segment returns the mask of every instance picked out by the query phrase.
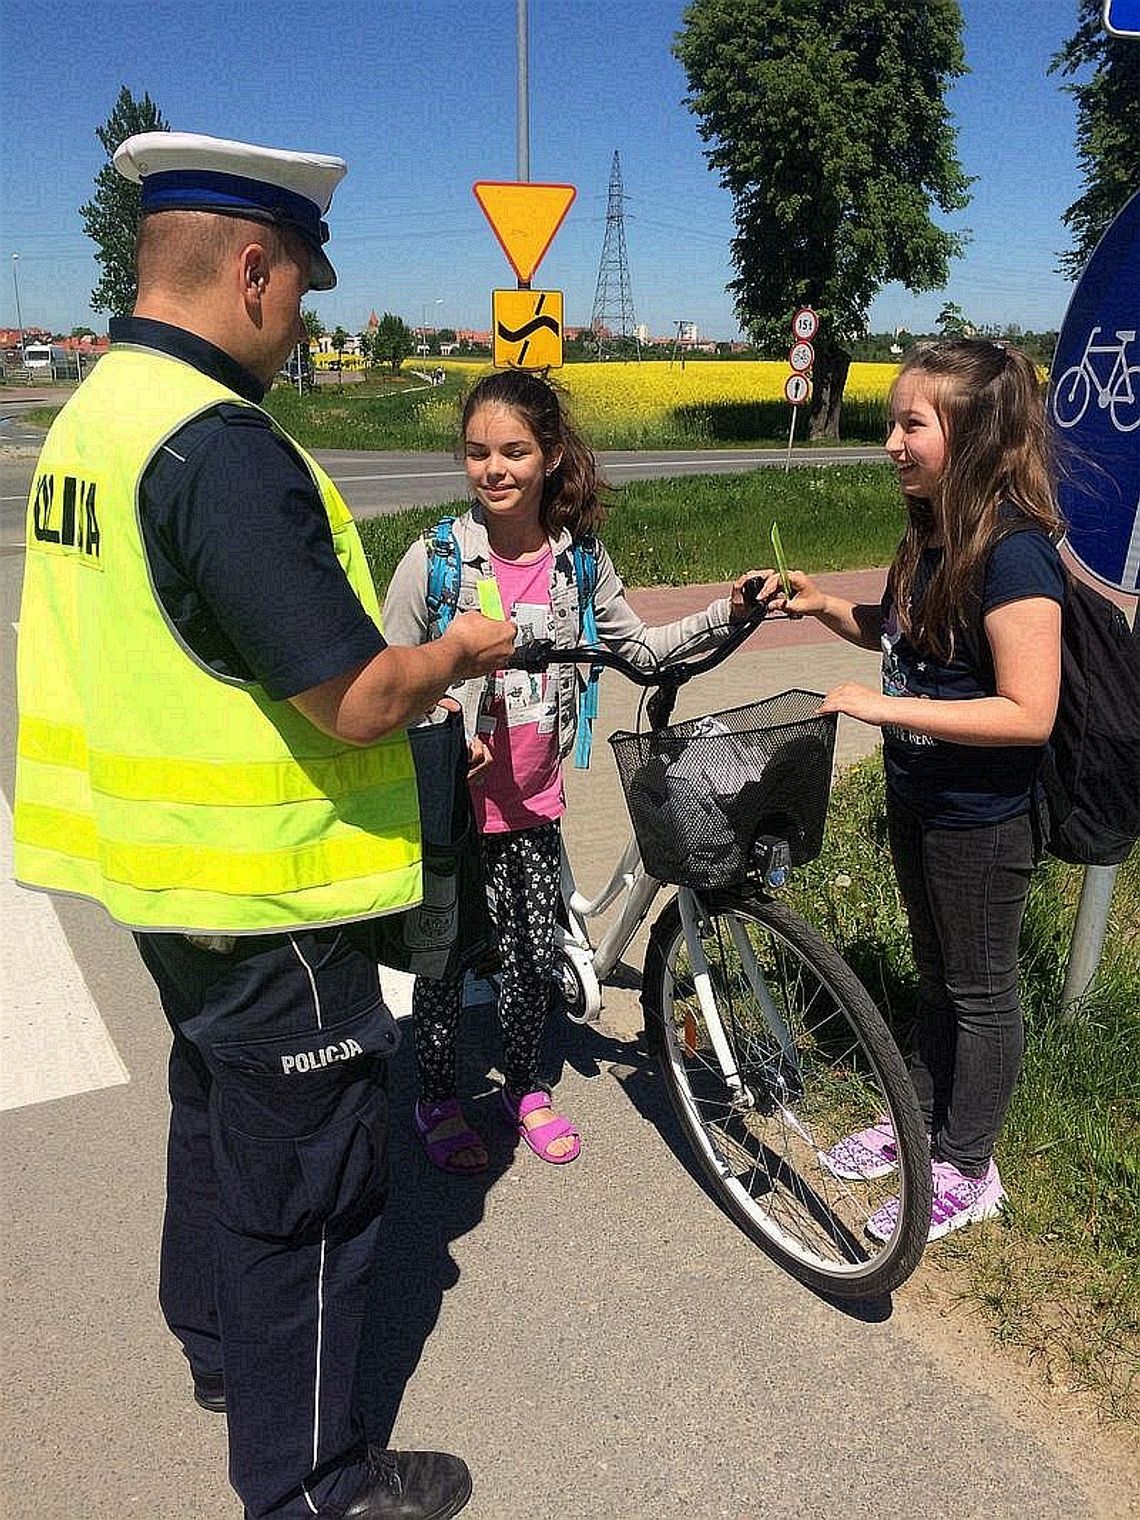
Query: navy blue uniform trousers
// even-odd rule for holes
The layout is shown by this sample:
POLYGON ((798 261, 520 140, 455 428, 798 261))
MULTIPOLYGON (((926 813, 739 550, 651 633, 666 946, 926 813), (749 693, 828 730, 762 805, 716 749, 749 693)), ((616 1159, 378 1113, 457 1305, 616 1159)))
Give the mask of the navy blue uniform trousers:
POLYGON ((171 1115, 160 1283, 161 1306, 195 1373, 223 1374, 229 1425, 230 1478, 250 1517, 339 1516, 364 1479, 365 1436, 353 1388, 369 1278, 387 1189, 387 1060, 398 1039, 365 938, 335 927, 237 939, 225 949, 202 948, 180 934, 137 934, 139 950, 158 987, 174 1036, 170 1064, 171 1115))

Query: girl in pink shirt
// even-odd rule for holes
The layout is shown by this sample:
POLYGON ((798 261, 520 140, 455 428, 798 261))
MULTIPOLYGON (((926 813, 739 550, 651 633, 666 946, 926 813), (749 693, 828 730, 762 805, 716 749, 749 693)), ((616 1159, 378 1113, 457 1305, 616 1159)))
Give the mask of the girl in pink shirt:
MULTIPOLYGON (((461 571, 457 610, 476 605, 479 583, 494 579, 504 614, 518 625, 521 637, 551 638, 559 648, 578 642, 580 619, 573 553, 574 542, 588 541, 597 562, 593 602, 598 639, 641 663, 651 663, 682 644, 694 650, 715 645, 744 611, 741 575, 728 598, 665 627, 647 627, 631 608, 609 556, 594 536, 604 514, 594 457, 567 417, 555 388, 527 371, 503 371, 480 379, 465 401, 462 430, 467 476, 475 504, 453 524, 461 571)), ((562 760, 574 743, 578 675, 568 663, 541 674, 510 670, 455 688, 466 716, 471 760, 469 774, 502 967, 498 1012, 503 1044, 502 1114, 537 1157, 555 1164, 575 1160, 582 1144, 574 1124, 556 1112, 538 1074, 540 1049, 552 1002, 561 871, 562 760)), ((415 1126, 431 1162, 445 1171, 467 1175, 483 1171, 488 1163, 487 1147, 467 1122, 456 1095, 456 1036, 461 1009, 462 982, 417 979, 413 995, 413 1025, 422 1096, 415 1109, 415 1126)), ((428 564, 424 540, 410 546, 393 576, 383 611, 384 635, 393 644, 417 644, 439 635, 426 595, 428 564)))

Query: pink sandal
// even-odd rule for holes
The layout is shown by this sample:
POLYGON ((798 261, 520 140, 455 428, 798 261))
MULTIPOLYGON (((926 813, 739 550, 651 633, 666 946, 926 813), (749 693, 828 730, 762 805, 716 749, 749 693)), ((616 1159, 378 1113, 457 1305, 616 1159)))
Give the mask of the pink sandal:
POLYGON ((472 1165, 458 1164, 455 1159, 460 1152, 478 1147, 485 1149, 483 1138, 467 1123, 458 1099, 453 1098, 432 1102, 416 1101, 413 1114, 413 1126, 423 1145, 430 1162, 441 1171, 458 1176, 475 1176, 487 1170, 488 1160, 472 1165), (442 1125, 456 1118, 462 1121, 463 1127, 449 1135, 433 1140, 427 1138, 442 1125))
POLYGON ((504 1086, 500 1093, 504 1117, 508 1123, 515 1127, 519 1136, 540 1159, 551 1164, 565 1164, 577 1158, 581 1150, 581 1138, 576 1128, 565 1116, 557 1115, 553 1119, 529 1129, 525 1123, 526 1117, 537 1110, 551 1106, 551 1095, 544 1090, 536 1090, 517 1098, 504 1086), (575 1142, 572 1148, 564 1154, 550 1154, 551 1143, 570 1136, 575 1142))

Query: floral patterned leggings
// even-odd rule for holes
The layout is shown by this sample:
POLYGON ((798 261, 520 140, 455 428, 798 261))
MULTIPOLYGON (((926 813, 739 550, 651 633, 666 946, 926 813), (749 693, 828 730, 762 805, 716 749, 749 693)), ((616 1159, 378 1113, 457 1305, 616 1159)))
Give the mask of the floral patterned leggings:
MULTIPOLYGON (((539 1087, 538 1068, 541 1042, 550 1010, 555 958, 555 923, 560 891, 560 822, 554 821, 535 828, 506 833, 479 836, 502 967, 498 1014, 502 1040, 502 1070, 508 1087, 518 1095, 539 1087)), ((456 1039, 461 1010, 462 980, 436 981, 418 977, 413 990, 413 1025, 422 1101, 435 1102, 456 1095, 456 1039)))

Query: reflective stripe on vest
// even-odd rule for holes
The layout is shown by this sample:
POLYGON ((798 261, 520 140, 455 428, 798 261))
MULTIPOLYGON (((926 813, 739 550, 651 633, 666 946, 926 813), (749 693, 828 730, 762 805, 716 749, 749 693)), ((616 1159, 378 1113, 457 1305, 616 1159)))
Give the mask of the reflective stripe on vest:
MULTIPOLYGON (((415 772, 403 732, 365 748, 350 747, 318 731, 288 702, 275 702, 257 685, 222 678, 199 662, 167 620, 150 586, 138 516, 138 486, 153 455, 186 421, 220 403, 250 404, 185 363, 148 350, 116 346, 61 411, 43 447, 30 494, 18 661, 20 713, 15 814, 15 875, 25 884, 92 897, 132 928, 243 933, 357 919, 404 908, 421 899, 420 840, 415 772)), ((322 496, 338 558, 365 609, 379 622, 375 590, 350 513, 326 473, 290 440, 322 496)))

